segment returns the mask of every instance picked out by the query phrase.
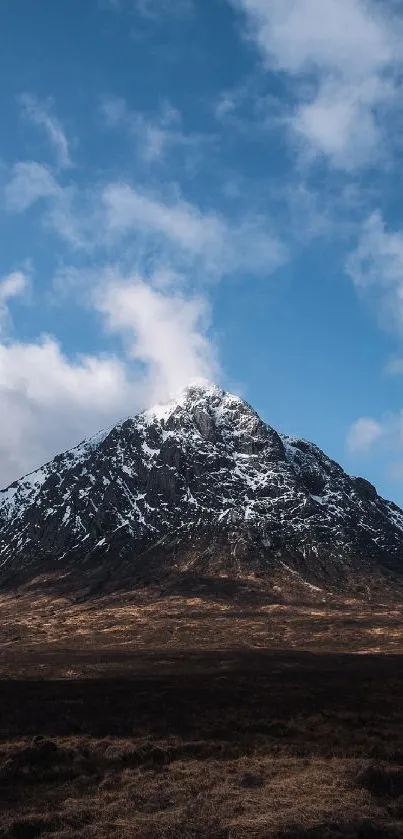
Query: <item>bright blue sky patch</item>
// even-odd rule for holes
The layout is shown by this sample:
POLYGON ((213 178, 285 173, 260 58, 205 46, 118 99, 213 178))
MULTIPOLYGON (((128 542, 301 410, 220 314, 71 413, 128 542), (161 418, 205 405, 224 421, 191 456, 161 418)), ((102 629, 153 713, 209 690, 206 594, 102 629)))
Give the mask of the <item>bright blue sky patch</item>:
POLYGON ((385 495, 403 504, 403 285, 402 138, 403 15, 399 3, 374 0, 100 0, 42 0, 4 0, 0 7, 0 91, 3 113, 0 155, 0 204, 2 231, 0 258, 0 485, 8 482, 91 433, 168 395, 197 376, 212 378, 244 395, 272 426, 314 440, 349 471, 367 476, 385 495))

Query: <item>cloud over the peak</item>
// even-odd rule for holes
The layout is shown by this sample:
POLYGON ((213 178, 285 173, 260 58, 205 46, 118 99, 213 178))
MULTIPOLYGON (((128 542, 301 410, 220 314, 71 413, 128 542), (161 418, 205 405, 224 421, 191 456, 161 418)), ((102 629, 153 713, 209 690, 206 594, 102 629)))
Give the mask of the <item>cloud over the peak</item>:
MULTIPOLYGON (((195 377, 213 377, 218 369, 212 345, 208 337, 209 315, 208 305, 203 298, 186 296, 172 285, 175 277, 169 277, 169 287, 160 289, 161 277, 155 277, 156 286, 137 275, 125 277, 112 268, 103 272, 90 296, 89 305, 100 317, 105 331, 114 333, 121 342, 120 356, 99 352, 73 357, 65 354, 57 341, 48 335, 28 344, 16 340, 0 343, 0 412, 3 422, 0 444, 0 487, 39 465, 46 460, 96 431, 171 395, 195 377)), ((0 326, 3 307, 12 296, 22 293, 25 288, 25 276, 17 273, 5 277, 0 285, 0 326)))
POLYGON ((211 378, 217 370, 213 350, 206 333, 209 322, 209 306, 203 297, 185 297, 181 291, 172 288, 162 289, 154 286, 137 275, 127 278, 112 275, 96 289, 94 296, 95 305, 105 318, 107 327, 114 332, 120 333, 125 341, 129 356, 147 366, 152 398, 171 395, 197 376, 211 378))

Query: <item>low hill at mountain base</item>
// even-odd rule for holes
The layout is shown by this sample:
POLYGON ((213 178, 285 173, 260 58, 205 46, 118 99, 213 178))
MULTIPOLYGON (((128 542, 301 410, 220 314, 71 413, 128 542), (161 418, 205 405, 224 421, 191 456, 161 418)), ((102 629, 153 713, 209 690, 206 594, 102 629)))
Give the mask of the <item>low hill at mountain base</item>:
POLYGON ((276 576, 276 585, 268 585, 265 581, 181 576, 175 581, 171 577, 165 590, 152 585, 133 591, 117 591, 89 599, 85 591, 72 596, 69 586, 66 593, 55 594, 55 583, 39 579, 15 592, 0 592, 0 678, 17 678, 40 674, 47 678, 65 678, 92 677, 117 674, 136 675, 144 657, 153 656, 157 666, 159 654, 164 662, 171 655, 185 662, 187 656, 207 657, 218 652, 258 651, 373 654, 403 654, 403 606, 401 592, 393 587, 385 598, 385 588, 371 585, 371 598, 345 596, 306 586, 293 575, 276 576))

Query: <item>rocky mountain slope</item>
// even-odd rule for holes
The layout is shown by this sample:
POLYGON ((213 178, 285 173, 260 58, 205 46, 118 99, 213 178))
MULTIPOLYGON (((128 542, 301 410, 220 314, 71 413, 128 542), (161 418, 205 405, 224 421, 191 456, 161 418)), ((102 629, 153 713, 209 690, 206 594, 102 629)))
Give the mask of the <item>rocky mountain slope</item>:
POLYGON ((70 569, 99 572, 110 579, 128 574, 134 582, 161 569, 200 570, 219 573, 270 573, 272 566, 282 566, 313 581, 324 576, 382 567, 403 574, 403 511, 378 496, 374 487, 362 478, 351 478, 316 446, 306 441, 281 435, 264 423, 245 401, 203 381, 186 388, 177 399, 129 419, 69 451, 0 492, 0 582, 21 575, 32 575, 56 568, 61 574, 70 569))

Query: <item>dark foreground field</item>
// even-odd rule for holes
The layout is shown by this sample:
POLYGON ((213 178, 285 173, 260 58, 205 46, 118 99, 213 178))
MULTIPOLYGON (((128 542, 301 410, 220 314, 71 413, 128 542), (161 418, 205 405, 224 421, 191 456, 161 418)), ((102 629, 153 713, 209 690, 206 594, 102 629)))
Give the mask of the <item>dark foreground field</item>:
POLYGON ((400 611, 371 605, 360 611, 355 603, 312 603, 307 605, 252 603, 242 609, 239 603, 183 600, 117 601, 108 608, 102 603, 73 604, 59 600, 31 599, 3 598, 0 661, 0 839, 110 839, 291 839, 403 837, 403 664, 400 611))
MULTIPOLYGON (((112 837, 132 839, 240 839, 246 837, 364 837, 403 837, 403 659, 399 656, 368 656, 254 652, 154 656, 129 654, 131 677, 64 680, 4 680, 0 685, 1 719, 0 773, 1 839, 112 837)), ((108 652, 103 655, 103 665, 125 670, 125 657, 108 652)))

